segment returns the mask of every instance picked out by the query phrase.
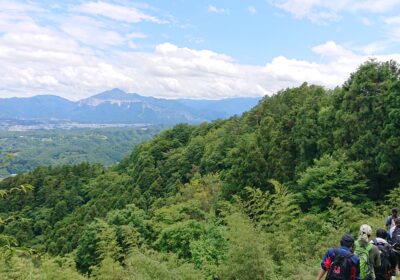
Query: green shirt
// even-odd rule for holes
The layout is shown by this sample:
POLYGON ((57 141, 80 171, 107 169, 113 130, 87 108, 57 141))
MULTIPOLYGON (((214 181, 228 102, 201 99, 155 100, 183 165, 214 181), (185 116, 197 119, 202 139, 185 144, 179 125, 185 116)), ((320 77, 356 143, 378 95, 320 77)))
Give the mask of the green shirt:
MULTIPOLYGON (((377 246, 371 244, 372 246, 371 250, 369 252, 368 261, 371 266, 372 268, 373 266, 372 273, 372 280, 376 280, 374 269, 377 268, 381 266, 380 252, 377 246)), ((358 242, 361 245, 358 245, 364 247, 368 246, 369 243, 365 240, 363 239, 359 239, 358 242)))

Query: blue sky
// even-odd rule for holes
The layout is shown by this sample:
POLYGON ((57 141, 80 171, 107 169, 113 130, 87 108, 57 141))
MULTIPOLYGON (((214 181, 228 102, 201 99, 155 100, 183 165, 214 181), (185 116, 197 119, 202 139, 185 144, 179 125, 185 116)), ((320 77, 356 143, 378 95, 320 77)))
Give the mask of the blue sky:
POLYGON ((305 81, 322 85, 331 88, 342 83, 365 60, 372 57, 381 60, 394 59, 400 62, 400 0, 361 1, 353 0, 317 0, 189 1, 180 0, 160 1, 129 1, 125 0, 81 1, 0 1, 0 97, 27 96, 42 94, 54 94, 77 100, 114 87, 144 95, 171 98, 219 98, 235 96, 260 96, 274 93, 283 88, 298 85, 305 81))

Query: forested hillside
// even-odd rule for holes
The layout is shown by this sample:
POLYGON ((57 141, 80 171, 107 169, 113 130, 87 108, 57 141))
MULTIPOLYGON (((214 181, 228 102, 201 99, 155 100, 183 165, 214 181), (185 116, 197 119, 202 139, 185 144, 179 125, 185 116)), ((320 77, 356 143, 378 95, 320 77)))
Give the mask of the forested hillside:
POLYGON ((0 178, 19 173, 31 171, 38 166, 49 165, 76 164, 81 162, 100 163, 107 166, 114 164, 127 155, 137 143, 150 139, 163 128, 160 126, 147 126, 143 127, 106 128, 86 129, 79 129, 63 130, 59 129, 51 130, 14 131, 0 130, 0 178))
POLYGON ((252 110, 242 116, 194 126, 182 124, 161 132, 152 140, 137 146, 129 156, 111 168, 86 164, 38 168, 34 171, 1 181, 1 254, 0 279, 272 279, 314 279, 319 269, 319 262, 328 246, 337 246, 341 235, 346 232, 356 233, 361 223, 370 223, 374 229, 384 226, 384 219, 390 208, 399 205, 400 157, 400 66, 393 61, 382 63, 368 60, 339 88, 327 90, 319 86, 304 84, 300 87, 283 90, 270 97, 266 97, 252 110))

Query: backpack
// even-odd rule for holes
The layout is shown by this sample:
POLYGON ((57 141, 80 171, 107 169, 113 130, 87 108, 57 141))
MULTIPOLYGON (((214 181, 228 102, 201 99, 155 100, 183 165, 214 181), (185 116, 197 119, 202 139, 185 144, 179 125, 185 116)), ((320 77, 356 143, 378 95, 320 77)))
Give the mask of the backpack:
POLYGON ((350 252, 345 256, 341 255, 338 250, 339 249, 335 249, 334 254, 335 257, 331 265, 325 280, 345 280, 349 279, 350 273, 350 269, 352 265, 351 257, 354 255, 350 252))
POLYGON ((354 254, 359 258, 360 262, 360 280, 371 279, 372 279, 373 268, 371 264, 369 262, 369 253, 370 251, 373 247, 373 245, 369 243, 368 242, 366 246, 362 246, 359 241, 355 241, 355 247, 354 254))
POLYGON ((377 279, 385 279, 389 280, 391 276, 392 268, 392 266, 390 260, 392 253, 391 246, 388 244, 381 242, 376 241, 378 240, 373 240, 373 244, 379 248, 381 261, 381 266, 375 270, 376 278, 377 279))
POLYGON ((396 227, 394 231, 393 230, 391 240, 393 244, 398 243, 400 242, 400 228, 398 228, 396 227))

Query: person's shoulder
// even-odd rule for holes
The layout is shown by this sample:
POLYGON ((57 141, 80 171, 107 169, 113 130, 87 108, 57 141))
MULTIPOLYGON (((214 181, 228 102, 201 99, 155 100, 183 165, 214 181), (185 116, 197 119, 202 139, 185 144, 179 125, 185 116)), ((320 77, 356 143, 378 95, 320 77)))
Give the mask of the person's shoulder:
POLYGON ((378 245, 374 244, 370 244, 372 245, 372 250, 379 251, 379 249, 378 245))
POLYGON ((334 248, 329 248, 327 251, 327 255, 332 255, 336 253, 334 252, 338 250, 334 248))
POLYGON ((357 257, 354 253, 351 257, 352 262, 356 265, 360 264, 359 263, 359 260, 358 255, 357 257))
POLYGON ((378 246, 374 244, 371 244, 372 246, 370 250, 373 254, 380 254, 380 251, 378 246))

